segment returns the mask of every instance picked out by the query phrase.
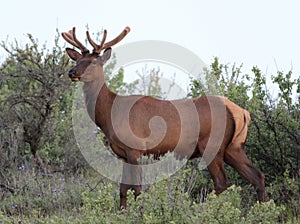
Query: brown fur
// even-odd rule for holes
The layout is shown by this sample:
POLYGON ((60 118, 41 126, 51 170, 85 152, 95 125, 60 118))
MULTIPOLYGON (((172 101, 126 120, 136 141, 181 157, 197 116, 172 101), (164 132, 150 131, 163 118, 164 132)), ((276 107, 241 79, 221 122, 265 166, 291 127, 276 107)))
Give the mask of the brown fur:
MULTIPOLYGON (((263 173, 256 169, 248 159, 243 149, 247 134, 248 124, 250 120, 250 113, 223 97, 215 96, 204 96, 193 99, 186 99, 174 101, 160 100, 146 96, 119 96, 109 90, 104 81, 103 66, 105 62, 109 59, 111 52, 110 48, 106 49, 102 56, 94 54, 81 54, 71 49, 67 48, 67 52, 72 59, 76 60, 76 66, 68 73, 72 80, 80 80, 84 82, 83 89, 88 113, 93 121, 101 128, 109 141, 111 148, 115 154, 129 164, 138 164, 138 159, 143 155, 152 155, 156 158, 166 153, 174 150, 179 141, 180 135, 184 134, 184 138, 179 149, 175 152, 179 157, 188 156, 191 158, 208 155, 214 151, 218 151, 213 159, 208 165, 208 169, 212 177, 216 193, 219 194, 228 188, 229 182, 226 176, 224 168, 224 162, 230 165, 255 187, 258 194, 258 199, 262 202, 266 200, 266 197, 263 173), (129 130, 125 122, 122 122, 124 116, 123 111, 116 111, 113 119, 119 119, 117 126, 113 124, 112 115, 112 107, 117 98, 122 105, 126 105, 137 98, 140 98, 131 107, 129 115, 129 130), (166 125, 166 130, 156 129, 154 123, 155 136, 164 136, 157 145, 152 146, 152 142, 146 140, 151 134, 149 123, 151 119, 156 116, 162 118, 166 125), (192 127, 198 123, 201 125, 198 133, 189 132, 187 133, 182 133, 183 128, 191 127, 191 130, 198 130, 192 127), (173 104, 179 105, 183 110, 182 114, 186 115, 184 126, 182 126, 180 114, 173 104), (134 142, 134 137, 138 137, 141 140, 135 143, 136 147, 132 147, 122 141, 124 139, 134 142), (196 120, 188 119, 193 112, 188 105, 194 105, 197 115, 196 120), (214 141, 210 141, 211 138, 217 140, 222 133, 222 138, 219 148, 215 148, 214 141), (206 149, 208 153, 204 154, 206 149)), ((121 207, 126 209, 126 202, 127 190, 131 188, 135 190, 136 197, 140 194, 141 184, 132 185, 125 184, 128 179, 138 181, 137 183, 141 183, 139 168, 129 168, 124 165, 123 174, 123 182, 120 187, 121 207)))

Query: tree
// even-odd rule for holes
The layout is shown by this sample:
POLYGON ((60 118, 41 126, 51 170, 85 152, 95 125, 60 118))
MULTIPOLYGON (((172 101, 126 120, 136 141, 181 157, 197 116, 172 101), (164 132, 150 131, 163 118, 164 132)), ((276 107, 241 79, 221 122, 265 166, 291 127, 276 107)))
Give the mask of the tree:
MULTIPOLYGON (((59 46, 59 34, 56 38, 54 47, 51 50, 47 49, 46 43, 42 46, 32 36, 28 34, 28 43, 24 46, 20 46, 17 41, 11 44, 2 41, 1 46, 8 54, 4 61, 0 67, 0 105, 1 109, 0 114, 0 155, 1 167, 5 167, 8 161, 14 160, 19 166, 28 160, 28 152, 32 153, 37 165, 45 171, 46 167, 44 163, 51 165, 55 164, 60 166, 64 163, 62 170, 76 169, 80 166, 85 166, 83 159, 75 145, 76 141, 73 134, 72 123, 73 92, 77 84, 72 84, 67 74, 73 64, 66 55, 64 47, 59 46), (40 152, 44 156, 41 159, 40 152)), ((111 75, 115 64, 115 56, 106 67, 106 73, 109 85, 113 91, 122 92, 126 91, 126 83, 123 81, 124 75, 122 68, 115 74, 111 75)), ((52 167, 56 170, 60 169, 52 167)))
POLYGON ((129 84, 124 81, 124 69, 121 67, 115 74, 114 72, 113 74, 116 63, 116 59, 115 54, 114 54, 109 64, 106 65, 104 69, 105 76, 107 84, 110 90, 117 93, 121 95, 129 94, 133 92, 137 85, 137 81, 134 82, 129 84))
POLYGON ((154 68, 148 68, 148 67, 147 63, 141 70, 136 71, 137 75, 139 78, 135 80, 132 84, 131 89, 129 89, 129 93, 132 94, 139 94, 143 95, 150 96, 160 99, 166 99, 170 97, 171 91, 175 89, 178 90, 173 86, 178 87, 176 86, 175 85, 175 74, 174 76, 171 80, 167 79, 164 79, 163 74, 163 73, 160 69, 160 67, 154 68))
MULTIPOLYGON (((58 102, 63 96, 71 84, 65 75, 69 68, 69 61, 64 52, 58 45, 58 38, 55 39, 55 46, 51 51, 47 50, 45 45, 40 49, 37 41, 32 36, 28 34, 29 43, 22 47, 16 42, 13 44, 1 43, 1 47, 5 49, 8 54, 8 56, 0 68, 1 86, 1 96, 6 96, 1 98, 3 121, 2 125, 7 131, 6 127, 10 127, 13 123, 20 131, 22 135, 23 145, 19 150, 25 150, 25 143, 29 145, 31 152, 35 159, 38 166, 43 168, 43 162, 38 153, 39 147, 46 141, 47 137, 53 134, 53 118, 58 109, 58 102)), ((24 152, 19 153, 24 155, 24 152)))

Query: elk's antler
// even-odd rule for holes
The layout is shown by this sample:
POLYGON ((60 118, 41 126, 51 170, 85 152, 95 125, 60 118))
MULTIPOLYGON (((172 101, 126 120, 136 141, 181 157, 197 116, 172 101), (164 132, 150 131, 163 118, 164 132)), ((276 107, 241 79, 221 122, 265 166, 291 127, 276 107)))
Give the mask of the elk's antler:
POLYGON ((127 26, 117 37, 110 41, 106 43, 105 42, 107 34, 107 30, 104 30, 103 37, 100 45, 98 45, 92 40, 88 31, 86 32, 87 36, 87 38, 89 42, 93 47, 93 53, 98 54, 100 54, 103 49, 106 49, 116 44, 122 40, 130 31, 130 28, 127 26))
POLYGON ((63 32, 62 35, 65 40, 72 45, 80 50, 84 54, 89 53, 89 51, 76 37, 75 31, 75 27, 73 27, 73 29, 68 32, 63 32))
MULTIPOLYGON (((107 34, 107 30, 104 30, 103 36, 100 45, 96 44, 92 39, 89 33, 89 31, 86 31, 87 38, 90 44, 92 45, 94 54, 100 54, 103 49, 106 49, 116 44, 122 40, 130 31, 130 28, 127 26, 117 37, 110 41, 106 43, 105 42, 107 34)), ((72 45, 80 50, 84 54, 89 53, 89 51, 76 37, 75 31, 75 27, 73 27, 73 29, 68 32, 63 32, 62 35, 65 40, 72 45)))

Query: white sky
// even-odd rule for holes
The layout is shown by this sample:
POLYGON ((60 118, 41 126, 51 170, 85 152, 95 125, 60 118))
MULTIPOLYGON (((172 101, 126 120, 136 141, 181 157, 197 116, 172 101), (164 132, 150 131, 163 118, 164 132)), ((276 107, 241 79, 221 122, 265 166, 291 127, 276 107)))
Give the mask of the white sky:
MULTIPOLYGON (((22 42, 26 40, 25 34, 30 33, 42 43, 46 40, 51 47, 57 28, 61 31, 67 31, 75 25, 78 29, 77 33, 83 35, 87 24, 92 32, 104 28, 108 29, 108 39, 116 36, 127 25, 131 27, 131 31, 121 44, 142 40, 161 40, 176 43, 196 53, 205 63, 210 64, 214 56, 219 57, 223 63, 244 63, 244 71, 249 71, 252 66, 258 65, 263 72, 270 71, 276 71, 276 68, 286 71, 292 68, 297 77, 300 72, 300 30, 299 26, 300 16, 300 1, 296 0, 205 0, 153 0, 149 1, 135 0, 118 1, 114 0, 89 0, 85 1, 71 0, 53 0, 49 1, 33 0, 22 1, 18 0, 2 1, 0 17, 1 28, 0 33, 0 40, 6 40, 8 35, 10 40, 16 39, 22 42)), ((3 51, 0 51, 0 59, 3 58, 3 51)))

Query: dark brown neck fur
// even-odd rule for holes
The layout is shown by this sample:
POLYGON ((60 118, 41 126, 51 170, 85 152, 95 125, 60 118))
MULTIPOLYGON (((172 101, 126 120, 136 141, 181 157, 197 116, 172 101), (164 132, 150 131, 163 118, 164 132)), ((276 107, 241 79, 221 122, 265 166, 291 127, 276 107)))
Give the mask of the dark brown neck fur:
POLYGON ((104 80, 99 79, 94 81, 84 83, 83 88, 85 104, 86 104, 87 111, 91 119, 95 122, 97 126, 99 126, 104 133, 107 134, 110 119, 106 119, 111 117, 110 116, 110 115, 113 102, 116 96, 116 94, 109 90, 109 89, 104 81, 104 80))

